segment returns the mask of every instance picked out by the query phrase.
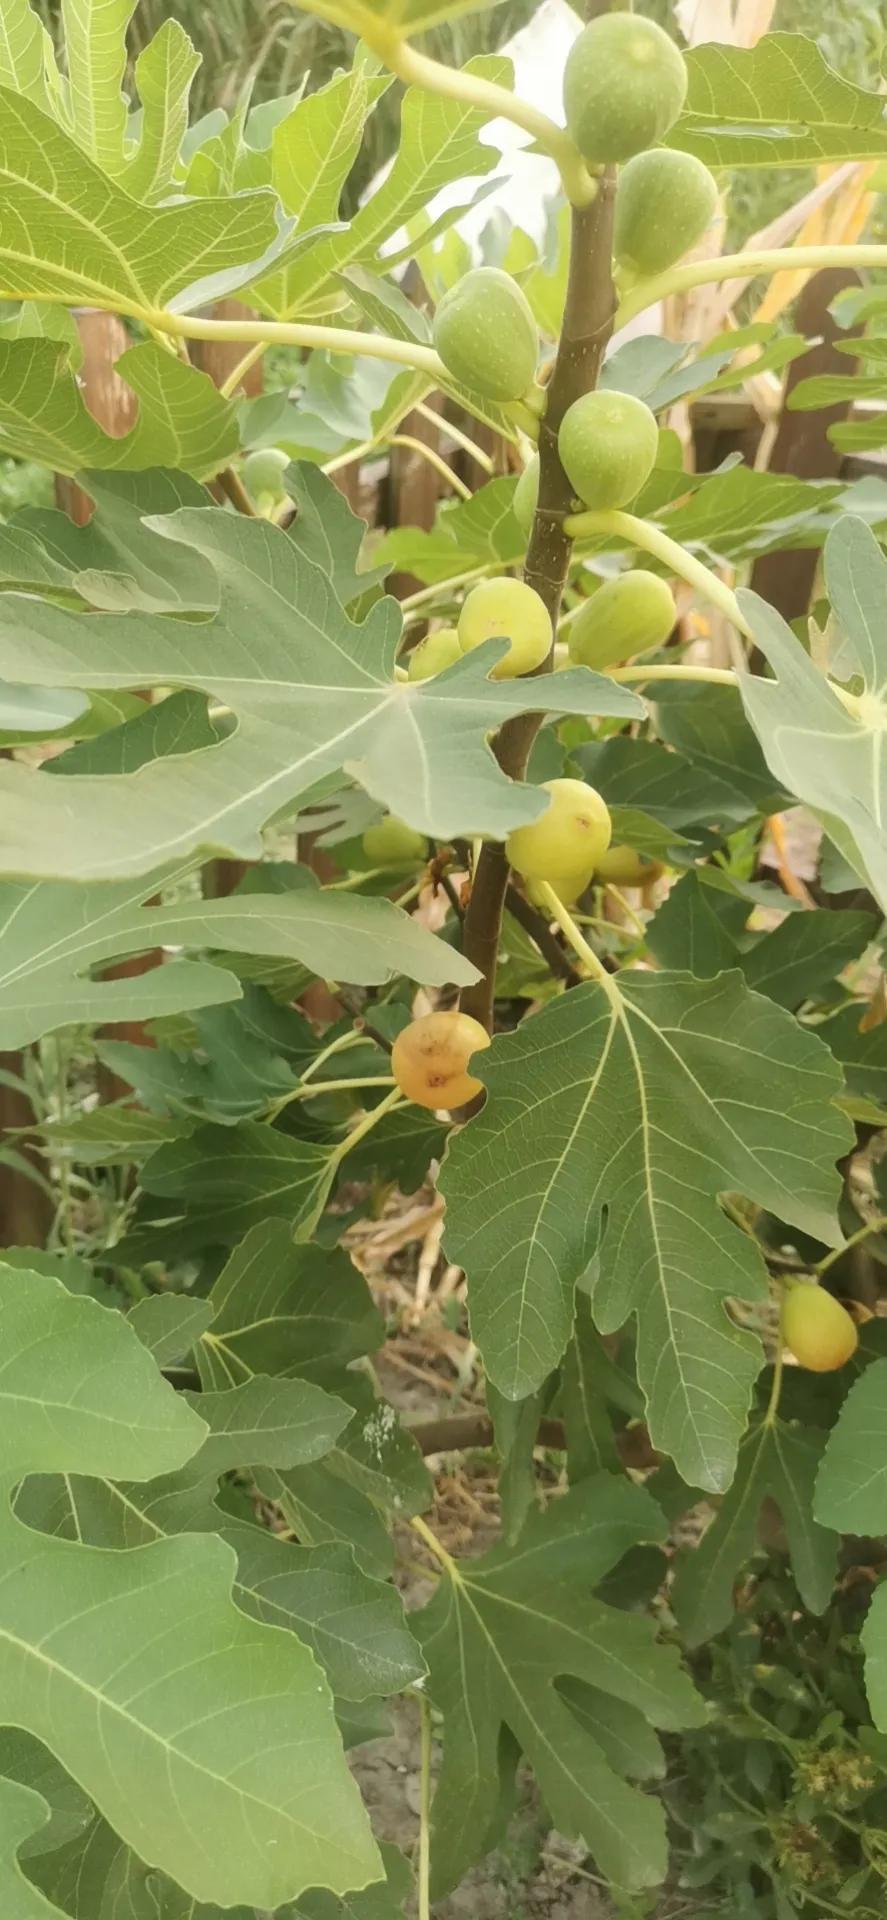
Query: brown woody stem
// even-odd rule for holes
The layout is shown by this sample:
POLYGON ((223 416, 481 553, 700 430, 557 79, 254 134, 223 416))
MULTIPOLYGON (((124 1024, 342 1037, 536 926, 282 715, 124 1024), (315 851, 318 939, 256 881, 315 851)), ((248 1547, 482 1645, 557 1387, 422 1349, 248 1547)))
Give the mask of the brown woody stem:
MULTIPOLYGON (((616 303, 611 273, 614 173, 604 173, 592 204, 572 209, 570 266, 562 332, 539 436, 540 476, 539 499, 525 565, 525 579, 541 596, 556 628, 572 545, 562 526, 572 507, 572 494, 558 455, 557 433, 568 406, 595 386, 612 329, 616 303)), ((483 976, 461 996, 464 1009, 492 1030, 497 956, 509 869, 503 847, 489 841, 481 851, 465 921, 464 951, 483 976)), ((513 780, 522 780, 543 715, 530 712, 505 723, 494 748, 502 770, 513 780)), ((552 656, 539 671, 551 671, 552 656)))

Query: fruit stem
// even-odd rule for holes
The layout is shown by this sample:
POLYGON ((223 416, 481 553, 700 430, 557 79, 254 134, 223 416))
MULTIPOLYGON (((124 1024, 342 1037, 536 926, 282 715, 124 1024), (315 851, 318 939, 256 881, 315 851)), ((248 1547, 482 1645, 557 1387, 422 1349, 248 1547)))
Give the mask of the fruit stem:
POLYGON ((424 1693, 419 1693, 420 1730, 420 1799, 417 1886, 417 1920, 431 1920, 430 1892, 431 1765, 432 1742, 431 1737, 431 1711, 430 1702, 424 1693))
POLYGON ((691 663, 677 664, 653 664, 645 667, 639 663, 638 665, 604 669, 607 678, 628 683, 652 681, 703 682, 735 687, 739 684, 737 675, 733 669, 708 667, 691 663))
POLYGON ((472 490, 452 469, 439 453, 427 443, 423 442, 417 437, 408 434, 394 433, 387 444, 394 447, 403 447, 418 453, 444 480, 461 499, 470 500, 473 496, 472 490))
POLYGON ((659 559, 715 606, 747 637, 751 637, 751 630, 740 610, 735 594, 709 567, 686 551, 658 527, 636 515, 618 510, 584 512, 568 517, 564 524, 566 532, 576 540, 600 534, 609 534, 622 539, 659 559))
POLYGON ((453 69, 419 52, 398 34, 378 25, 364 28, 364 38, 390 69, 407 85, 417 86, 447 98, 459 100, 488 114, 490 119, 505 118, 525 131, 557 164, 566 197, 576 207, 587 207, 594 199, 597 187, 569 133, 543 113, 505 87, 462 69, 453 69))
POLYGON ((621 327, 645 309, 672 294, 734 278, 748 279, 785 270, 816 270, 827 267, 887 267, 887 246, 874 244, 797 246, 788 248, 753 250, 678 265, 640 283, 627 294, 617 311, 616 326, 621 327))
POLYGON ((420 402, 412 409, 461 448, 492 478, 495 474, 495 463, 491 456, 460 427, 433 408, 420 402))
POLYGON ((816 1264, 814 1270, 821 1276, 830 1269, 835 1262, 870 1236, 887 1228, 887 1216, 877 1216, 864 1224, 838 1247, 833 1249, 816 1264))
POLYGON ((596 982, 603 987, 611 1004, 621 1012, 623 1005, 623 1000, 615 981, 584 937, 568 910, 549 883, 544 882, 539 885, 538 892, 552 916, 557 922, 576 954, 583 962, 596 982))
POLYGON ((217 320, 159 310, 141 317, 160 330, 177 338, 216 341, 253 342, 261 351, 274 344, 300 346, 387 360, 414 368, 446 383, 448 377, 442 361, 433 349, 416 342, 373 333, 293 321, 281 322, 241 319, 217 320))
POLYGON ((407 1103, 403 1102, 399 1086, 395 1085, 387 1096, 366 1114, 344 1138, 333 1148, 329 1161, 330 1168, 334 1170, 362 1139, 372 1131, 380 1121, 398 1105, 407 1103))
POLYGON ((777 1334, 777 1343, 774 1358, 773 1376, 770 1394, 763 1424, 771 1428, 775 1424, 780 1400, 784 1370, 784 1344, 780 1309, 780 1319, 777 1334))

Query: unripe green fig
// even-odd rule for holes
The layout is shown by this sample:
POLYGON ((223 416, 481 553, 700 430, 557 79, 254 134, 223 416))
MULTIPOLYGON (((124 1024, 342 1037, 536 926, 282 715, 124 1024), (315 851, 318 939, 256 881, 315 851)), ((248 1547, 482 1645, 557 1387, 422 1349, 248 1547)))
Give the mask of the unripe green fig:
POLYGON ((846 1309, 823 1287, 802 1282, 789 1286, 783 1300, 781 1330, 784 1341, 801 1366, 816 1372, 834 1371, 843 1366, 855 1351, 858 1344, 858 1329, 846 1309))
POLYGON ((537 820, 512 831, 505 846, 509 863, 530 882, 547 882, 559 893, 561 884, 581 892, 610 843, 612 826, 609 810, 597 790, 582 780, 560 778, 542 783, 542 790, 550 796, 548 808, 537 820))
POLYGON ((643 856, 627 844, 618 844, 609 848, 597 863, 593 878, 600 884, 612 883, 617 886, 641 887, 661 876, 662 868, 659 863, 643 856))
POLYGON ((538 331, 529 303, 514 279, 500 268, 482 267, 470 270, 439 302, 434 319, 434 345, 444 364, 457 381, 485 397, 502 402, 520 400, 533 385, 538 357, 538 331))
MULTIPOLYGON (((558 898, 563 906, 572 906, 587 890, 593 877, 586 868, 578 868, 572 875, 561 875, 553 885, 558 898)), ((544 913, 548 914, 549 904, 544 893, 544 882, 526 879, 525 888, 529 901, 544 913)))
POLYGON ((427 842, 419 832, 411 828, 396 816, 388 814, 366 828, 362 838, 363 850, 368 859, 380 867, 408 865, 412 867, 425 862, 428 853, 427 842))
POLYGON ((272 447, 253 450, 243 462, 242 475, 245 484, 253 499, 259 500, 265 495, 277 503, 287 495, 283 483, 283 475, 290 462, 290 456, 281 449, 272 447))
POLYGON ((538 454, 534 453, 518 479, 512 500, 512 510, 523 533, 529 537, 538 502, 540 475, 540 463, 538 454))
POLYGON ((686 64, 679 49, 664 31, 652 21, 625 11, 603 14, 584 28, 569 51, 564 74, 564 108, 568 130, 587 164, 594 167, 622 162, 661 142, 682 111, 688 83, 686 64))
POLYGON ((674 628, 677 616, 673 596, 667 583, 648 569, 630 569, 602 583, 588 599, 568 629, 568 648, 571 661, 600 671, 663 645, 674 628))
POLYGON ((508 577, 500 577, 481 582, 467 595, 460 614, 457 631, 461 650, 466 654, 495 636, 509 639, 509 651, 491 670, 491 678, 504 679, 530 672, 546 659, 552 644, 553 635, 551 619, 541 597, 524 582, 508 577))
POLYGON ((606 389, 598 389, 579 398, 568 409, 559 428, 558 445, 562 466, 576 494, 590 509, 618 509, 634 499, 654 467, 658 446, 658 431, 653 412, 637 397, 606 389))
POLYGON ((415 682, 431 678, 463 657, 456 628, 442 628, 431 633, 410 651, 408 658, 408 678, 415 682))
POLYGON ((614 258, 621 278, 634 281, 667 270, 695 245, 710 224, 718 203, 718 185, 708 168, 693 155, 665 148, 637 154, 620 173, 615 200, 614 231, 614 258))

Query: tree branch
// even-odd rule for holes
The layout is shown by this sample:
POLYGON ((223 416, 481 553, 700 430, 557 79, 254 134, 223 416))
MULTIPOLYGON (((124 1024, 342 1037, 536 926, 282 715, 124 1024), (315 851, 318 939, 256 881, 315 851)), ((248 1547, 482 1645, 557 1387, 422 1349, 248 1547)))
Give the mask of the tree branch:
POLYGON ((553 972, 565 981, 568 986, 580 985, 581 976, 566 953, 562 948, 543 915, 537 912, 510 881, 506 886, 505 905, 509 913, 529 935, 537 946, 553 972))
MULTIPOLYGON (((525 578, 541 596, 556 628, 572 545, 562 526, 571 509, 572 494, 558 455, 557 434, 563 416, 573 402, 595 386, 613 325, 615 298, 611 274, 614 172, 604 173, 592 205, 572 209, 570 267, 562 333, 539 437, 540 473, 539 500, 525 566, 525 578)), ((465 923, 465 954, 480 970, 482 979, 462 995, 462 1006, 490 1030, 492 1026, 496 967, 502 916, 509 871, 503 847, 489 841, 481 851, 465 923)), ((512 780, 522 780, 542 716, 526 713, 504 724, 494 748, 501 768, 512 780)), ((550 659, 542 671, 551 670, 550 659)))

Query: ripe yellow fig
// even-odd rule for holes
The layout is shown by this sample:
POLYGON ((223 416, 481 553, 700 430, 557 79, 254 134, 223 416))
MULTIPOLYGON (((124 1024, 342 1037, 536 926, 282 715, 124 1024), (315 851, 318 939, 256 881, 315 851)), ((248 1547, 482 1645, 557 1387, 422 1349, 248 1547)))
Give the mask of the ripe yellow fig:
POLYGON ((568 648, 571 661, 601 671, 663 645, 675 626, 677 615, 671 590, 663 579, 646 569, 628 569, 614 578, 603 582, 590 596, 568 628, 568 648))
POLYGON ((429 635, 410 651, 408 658, 408 678, 414 682, 425 680, 434 676, 461 658, 462 652, 456 628, 442 628, 429 635))
POLYGON ((473 1054, 489 1046, 491 1037, 477 1020, 459 1011, 433 1013, 416 1019, 397 1036, 392 1050, 391 1067, 397 1084, 409 1100, 429 1109, 452 1109, 467 1104, 483 1091, 482 1083, 466 1070, 473 1054))
POLYGON ((792 1284, 786 1291, 782 1305, 781 1328, 783 1340, 801 1366, 818 1373, 840 1369, 851 1357, 859 1344, 856 1324, 844 1307, 824 1287, 802 1283, 792 1284))
POLYGON ((460 614, 457 630, 462 653, 470 652, 487 640, 496 637, 508 638, 509 650, 492 670, 491 678, 504 679, 530 672, 545 660, 552 644, 553 634, 551 619, 541 597, 524 582, 506 576, 478 583, 467 596, 460 614))
POLYGON ((362 837, 362 844, 365 855, 378 866, 397 865, 415 866, 424 863, 428 856, 427 842, 419 832, 411 828, 396 816, 387 814, 367 828, 362 837))
POLYGON ((433 338, 439 356, 456 380, 473 391, 502 403, 521 399, 533 385, 538 357, 538 332, 530 305, 514 279, 499 268, 481 267, 467 272, 440 300, 434 317, 433 338))
POLYGON ((548 808, 536 821, 514 830, 508 837, 506 851, 509 862, 529 882, 548 882, 559 895, 561 886, 575 889, 572 897, 582 890, 609 846, 612 828, 609 810, 597 790, 582 780, 561 778, 542 783, 542 788, 550 797, 548 808))
POLYGON ((644 484, 655 464, 658 448, 658 432, 655 417, 645 403, 634 396, 603 388, 585 394, 568 408, 558 432, 558 447, 563 468, 572 488, 587 507, 597 510, 615 510, 631 502, 644 484))
POLYGON ((575 41, 568 56, 564 76, 564 110, 569 131, 589 167, 621 163, 644 150, 659 145, 682 111, 688 83, 687 67, 679 48, 656 23, 632 13, 615 11, 603 14, 586 26, 575 41))
POLYGON ((611 883, 617 886, 640 887, 659 877, 663 869, 659 863, 640 854, 627 844, 618 844, 609 848, 597 863, 593 878, 601 884, 611 883))

